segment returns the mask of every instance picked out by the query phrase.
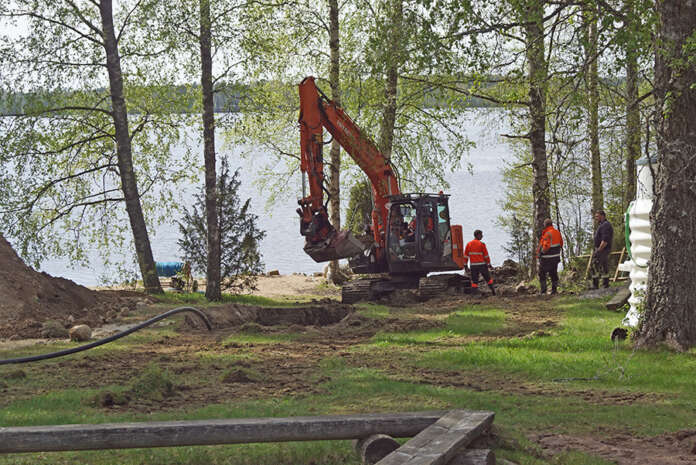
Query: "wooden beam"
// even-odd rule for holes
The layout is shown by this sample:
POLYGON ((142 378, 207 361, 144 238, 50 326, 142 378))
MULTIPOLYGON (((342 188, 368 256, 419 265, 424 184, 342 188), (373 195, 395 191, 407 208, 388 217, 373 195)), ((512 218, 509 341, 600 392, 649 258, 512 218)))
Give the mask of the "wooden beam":
POLYGON ((625 246, 621 252, 621 254, 617 263, 613 280, 614 283, 617 282, 618 276, 620 272, 619 267, 621 264, 626 250, 625 246))
POLYGON ((445 465, 457 455, 459 449, 466 447, 473 440, 489 428, 493 422, 494 412, 457 410, 453 410, 441 418, 435 423, 422 431, 399 448, 380 461, 377 465, 445 465))
POLYGON ((495 465, 496 463, 495 454, 490 449, 466 449, 468 450, 461 451, 451 460, 446 465, 495 465))
POLYGON ((412 437, 440 419, 445 412, 413 412, 397 414, 374 414, 303 417, 185 421, 67 425, 20 427, 0 427, 0 453, 85 450, 139 448, 269 442, 357 439, 380 433, 396 437, 412 437))

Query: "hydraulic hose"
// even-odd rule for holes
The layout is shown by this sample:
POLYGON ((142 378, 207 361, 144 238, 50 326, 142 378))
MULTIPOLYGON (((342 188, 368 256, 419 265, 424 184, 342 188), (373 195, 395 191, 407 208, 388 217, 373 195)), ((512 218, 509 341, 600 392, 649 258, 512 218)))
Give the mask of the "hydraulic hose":
POLYGON ((196 314, 204 323, 210 332, 212 327, 208 319, 204 313, 193 307, 179 307, 147 320, 129 329, 85 345, 80 346, 55 352, 32 356, 0 360, 0 365, 25 363, 55 358, 83 351, 114 341, 153 324, 172 315, 183 312, 190 312, 196 314))

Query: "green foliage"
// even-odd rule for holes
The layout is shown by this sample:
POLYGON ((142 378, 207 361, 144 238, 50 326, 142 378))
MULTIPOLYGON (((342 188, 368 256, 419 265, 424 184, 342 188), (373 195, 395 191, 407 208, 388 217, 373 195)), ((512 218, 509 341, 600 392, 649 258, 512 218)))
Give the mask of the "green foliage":
POLYGON ((138 398, 143 398, 158 401, 170 396, 174 394, 175 390, 175 384, 172 376, 168 371, 161 368, 157 365, 153 363, 146 367, 144 371, 136 378, 132 382, 130 388, 130 392, 138 398))
MULTIPOLYGON (((257 275, 263 270, 259 248, 260 242, 265 236, 265 232, 258 229, 257 225, 258 217, 249 211, 251 198, 240 204, 238 190, 241 183, 238 169, 230 178, 230 171, 226 159, 223 159, 221 171, 217 181, 218 203, 218 222, 220 230, 221 250, 221 289, 238 292, 244 289, 254 288, 257 275)), ((177 242, 183 253, 183 260, 190 261, 194 270, 204 273, 207 267, 207 223, 205 215, 205 194, 197 194, 191 211, 185 208, 182 221, 178 223, 182 237, 177 242)))
POLYGON ((509 232, 511 237, 509 242, 503 248, 510 256, 514 257, 521 268, 522 274, 527 272, 524 270, 529 270, 531 266, 532 255, 530 245, 533 241, 531 239, 531 233, 532 227, 531 223, 525 223, 513 214, 512 218, 506 223, 510 228, 509 232))
POLYGON ((345 224, 346 228, 357 234, 363 234, 367 227, 371 227, 372 223, 371 215, 372 211, 372 197, 370 183, 366 180, 356 182, 350 189, 348 208, 346 214, 345 224))
MULTIPOLYGON (((135 258, 124 263, 111 263, 109 252, 131 246, 129 223, 125 215, 120 173, 125 167, 118 162, 108 77, 105 70, 106 56, 99 31, 101 20, 97 4, 21 1, 0 4, 0 67, 4 71, 0 84, 0 96, 21 96, 21 105, 15 105, 18 114, 0 118, 0 170, 4 182, 0 183, 2 233, 9 237, 22 257, 35 265, 48 256, 65 256, 78 264, 87 261, 87 250, 97 249, 109 266, 134 269, 135 258), (24 27, 12 27, 19 20, 24 27)), ((172 149, 182 136, 181 118, 172 112, 187 96, 170 91, 173 81, 163 53, 155 53, 149 48, 159 44, 142 40, 150 33, 145 21, 156 1, 117 3, 114 13, 115 26, 118 30, 125 103, 128 109, 134 174, 139 183, 140 201, 148 227, 161 223, 176 208, 175 187, 196 177, 186 151, 172 157, 172 149)))

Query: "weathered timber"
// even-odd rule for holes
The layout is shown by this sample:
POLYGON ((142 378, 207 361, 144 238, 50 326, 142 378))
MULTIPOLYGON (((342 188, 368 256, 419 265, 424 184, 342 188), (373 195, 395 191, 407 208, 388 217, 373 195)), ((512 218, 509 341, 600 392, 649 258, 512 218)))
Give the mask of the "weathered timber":
POLYGON ((444 465, 458 454, 459 449, 466 447, 473 440, 489 428, 493 422, 494 412, 457 410, 452 410, 432 425, 422 431, 395 451, 380 461, 377 465, 444 465))
POLYGON ((362 463, 365 464, 373 465, 400 447, 400 444, 390 436, 383 434, 377 434, 355 441, 354 447, 356 451, 361 458, 362 463))
POLYGON ((446 465, 496 465, 496 461, 494 452, 488 449, 466 449, 468 450, 461 451, 452 459, 446 465))
POLYGON ((605 304, 605 307, 610 310, 618 310, 622 308, 628 301, 631 295, 631 290, 627 287, 618 290, 614 297, 605 304))
POLYGON ((0 427, 0 453, 112 449, 140 448, 269 442, 358 439, 381 433, 396 437, 411 437, 438 421, 445 412, 413 412, 397 414, 374 414, 304 417, 184 421, 131 423, 116 423, 96 425, 72 425, 18 427, 0 427))

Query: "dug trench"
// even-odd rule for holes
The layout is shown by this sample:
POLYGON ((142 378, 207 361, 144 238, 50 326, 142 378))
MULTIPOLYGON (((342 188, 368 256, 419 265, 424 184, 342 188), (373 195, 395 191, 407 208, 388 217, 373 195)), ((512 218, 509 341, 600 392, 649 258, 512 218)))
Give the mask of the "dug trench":
MULTIPOLYGON (((332 395, 332 375, 321 367, 329 359, 347 368, 375 370, 392 380, 428 386, 523 396, 573 397, 594 405, 620 405, 661 401, 657 396, 638 392, 612 393, 589 389, 581 391, 541 385, 476 369, 438 370, 413 364, 413 355, 424 350, 438 350, 470 343, 515 337, 541 337, 553 331, 562 316, 555 308, 556 300, 532 296, 508 297, 464 297, 440 298, 426 302, 408 302, 397 307, 386 307, 385 314, 375 317, 357 307, 343 305, 329 299, 277 308, 231 304, 204 308, 214 328, 210 333, 194 317, 177 319, 173 324, 155 328, 121 344, 45 363, 0 368, 0 408, 16 401, 66 389, 88 389, 97 392, 84 400, 86 406, 99 410, 124 413, 178 411, 237 400, 264 400, 332 395), (501 308, 505 313, 505 327, 482 335, 467 335, 431 341, 425 345, 405 346, 387 353, 378 349, 364 350, 378 333, 401 333, 442 329, 447 316, 464 305, 501 308), (157 396, 138 395, 134 391, 134 382, 155 366, 165 374, 167 382, 157 396)), ((562 434, 552 431, 539 431, 527 436, 538 448, 540 457, 551 457, 565 450, 580 450, 620 464, 638 463, 673 464, 694 463, 692 449, 696 436, 690 430, 649 438, 633 438, 630 432, 612 428, 600 437, 562 434)), ((372 407, 370 399, 354 400, 345 408, 368 412, 372 407)), ((136 311, 145 316, 163 310, 160 304, 148 307, 140 306, 136 311)), ((435 402, 432 408, 447 408, 435 402)))

